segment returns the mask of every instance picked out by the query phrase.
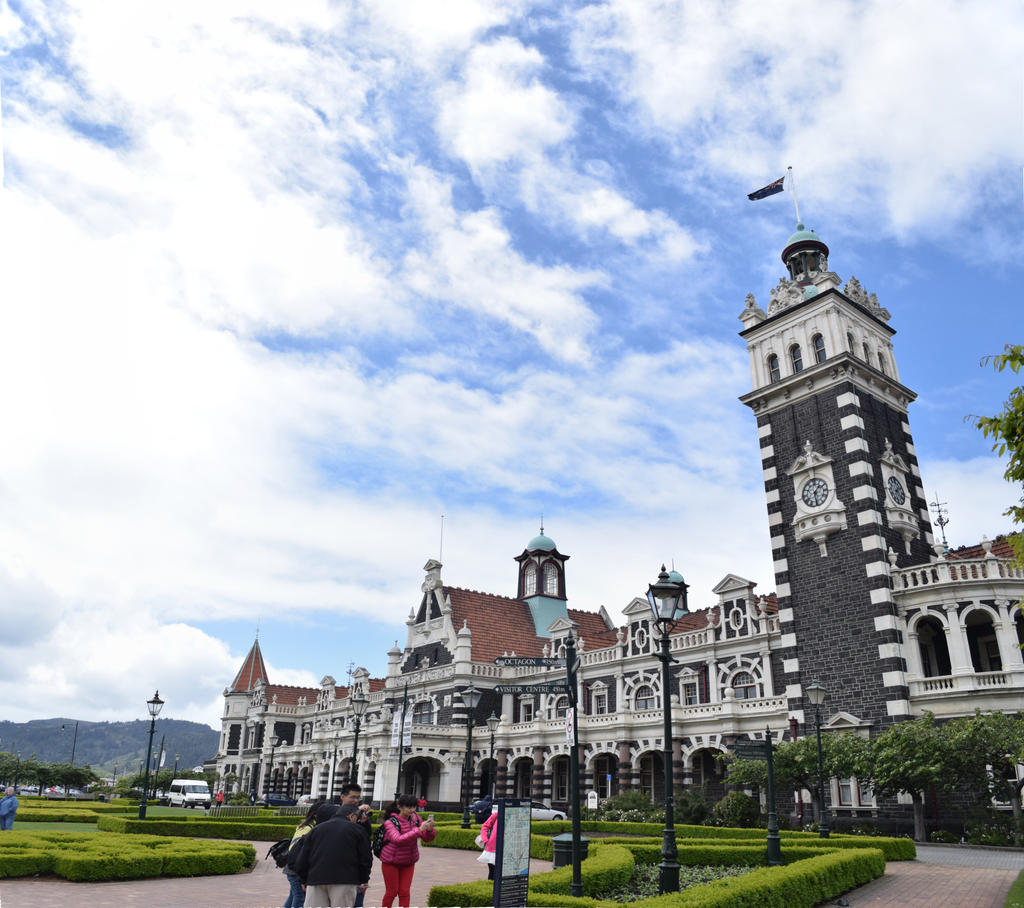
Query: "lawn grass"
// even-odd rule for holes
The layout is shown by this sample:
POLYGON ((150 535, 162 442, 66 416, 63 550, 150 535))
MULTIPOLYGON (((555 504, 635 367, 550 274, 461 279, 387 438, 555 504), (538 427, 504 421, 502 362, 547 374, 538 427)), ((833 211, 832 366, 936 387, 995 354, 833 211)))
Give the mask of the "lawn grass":
POLYGON ((1024 908, 1024 871, 1022 871, 1011 887, 1004 903, 1004 908, 1024 908))

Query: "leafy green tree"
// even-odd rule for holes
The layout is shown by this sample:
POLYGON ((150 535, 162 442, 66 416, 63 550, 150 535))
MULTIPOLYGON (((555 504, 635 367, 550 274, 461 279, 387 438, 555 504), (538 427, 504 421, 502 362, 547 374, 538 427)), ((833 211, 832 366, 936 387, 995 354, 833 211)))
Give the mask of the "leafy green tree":
MULTIPOLYGON (((773 752, 776 791, 806 789, 810 794, 816 818, 820 820, 822 806, 820 802, 816 735, 808 735, 791 742, 777 744, 773 752)), ((826 780, 835 777, 865 776, 865 766, 868 756, 868 745, 864 739, 850 733, 834 734, 822 735, 822 761, 826 780)), ((733 760, 728 763, 727 783, 743 787, 756 787, 762 789, 767 787, 767 762, 760 760, 733 760)))
POLYGON ((870 779, 876 793, 883 796, 894 797, 905 791, 912 798, 915 841, 926 841, 924 805, 925 796, 930 788, 948 790, 955 787, 962 778, 961 767, 951 744, 951 736, 937 726, 931 713, 927 711, 923 716, 911 721, 898 722, 872 740, 870 759, 863 762, 859 775, 861 779, 870 779))
MULTIPOLYGON (((986 437, 994 440, 993 449, 1000 457, 1010 455, 1004 478, 1009 482, 1024 485, 1024 387, 1017 387, 1011 391, 1002 411, 991 417, 972 417, 986 437)), ((983 362, 992 362, 996 370, 1001 372, 1008 369, 1018 375, 1024 368, 1024 345, 1007 345, 1003 354, 986 358, 983 362)), ((1018 504, 1010 507, 1004 513, 1020 525, 1024 525, 1024 494, 1018 504)), ((1013 540, 1014 547, 1018 560, 1024 561, 1024 535, 1017 533, 1013 540)))
POLYGON ((1024 719, 1019 715, 1013 716, 1000 713, 983 714, 977 709, 973 717, 955 720, 944 727, 943 732, 949 737, 955 765, 961 782, 981 798, 990 798, 1010 802, 1014 820, 1014 843, 1021 846, 1020 822, 1022 813, 1021 796, 1024 780, 1017 779, 1017 767, 1024 762, 1024 719))

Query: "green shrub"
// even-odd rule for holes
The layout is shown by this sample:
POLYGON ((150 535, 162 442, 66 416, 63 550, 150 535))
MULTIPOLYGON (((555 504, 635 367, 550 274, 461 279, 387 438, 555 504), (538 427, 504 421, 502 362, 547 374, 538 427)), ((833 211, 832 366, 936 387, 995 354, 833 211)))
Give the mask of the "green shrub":
POLYGON ((693 787, 675 788, 675 819, 679 824, 700 825, 706 822, 712 811, 712 806, 708 798, 706 787, 693 787))
POLYGON ((619 793, 606 799, 597 809, 598 820, 646 822, 664 822, 664 807, 656 804, 646 795, 640 792, 631 790, 619 793))
POLYGON ((199 817, 166 817, 142 820, 128 817, 100 816, 97 821, 98 830, 121 833, 150 834, 154 835, 235 839, 254 841, 272 841, 291 836, 301 819, 297 817, 268 817, 231 819, 199 817))
POLYGON ((936 843, 954 844, 960 841, 953 833, 943 829, 939 829, 930 833, 929 837, 929 841, 936 843))
POLYGON ((728 793, 714 805, 713 814, 716 822, 721 825, 731 827, 750 828, 756 825, 760 812, 760 805, 754 798, 740 791, 733 791, 728 793))
MULTIPOLYGON (((628 849, 621 845, 604 845, 591 849, 586 860, 581 863, 581 878, 584 896, 593 896, 598 893, 626 885, 632 876, 635 865, 634 858, 628 849)), ((568 894, 573 870, 572 866, 565 866, 549 872, 538 874, 531 879, 530 891, 537 893, 557 893, 568 894)))

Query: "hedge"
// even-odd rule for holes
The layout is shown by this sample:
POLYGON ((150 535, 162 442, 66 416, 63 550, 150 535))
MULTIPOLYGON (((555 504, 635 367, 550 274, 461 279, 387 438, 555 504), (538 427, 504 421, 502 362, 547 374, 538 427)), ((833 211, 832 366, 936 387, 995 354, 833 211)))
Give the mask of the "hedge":
POLYGON ((100 881, 168 876, 190 876, 235 873, 255 862, 255 849, 247 843, 212 842, 137 835, 127 836, 110 833, 23 832, 11 831, 0 838, 0 877, 13 877, 50 872, 72 881, 100 881))
POLYGON ((254 841, 274 841, 291 836, 300 821, 297 817, 278 818, 276 822, 257 821, 253 818, 226 820, 217 818, 167 817, 142 820, 128 817, 101 816, 97 820, 97 829, 104 831, 133 834, 148 834, 160 836, 235 839, 254 841))
POLYGON ((99 814, 90 810, 59 810, 23 808, 17 811, 14 821, 31 823, 38 822, 52 822, 85 823, 93 824, 97 822, 99 814))

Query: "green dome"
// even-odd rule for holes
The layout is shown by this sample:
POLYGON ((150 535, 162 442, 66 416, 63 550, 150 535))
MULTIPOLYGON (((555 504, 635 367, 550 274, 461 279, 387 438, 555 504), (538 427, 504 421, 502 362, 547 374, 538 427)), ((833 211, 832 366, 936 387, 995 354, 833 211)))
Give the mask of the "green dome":
POLYGON ((556 543, 541 532, 538 536, 535 537, 527 544, 526 551, 552 551, 556 549, 556 543))
POLYGON ((790 236, 786 244, 787 247, 797 243, 807 242, 809 241, 821 243, 824 242, 812 230, 806 229, 802 223, 798 223, 796 232, 790 236))
POLYGON ((674 569, 668 572, 668 576, 670 581, 676 583, 680 583, 685 582, 682 574, 674 569))

